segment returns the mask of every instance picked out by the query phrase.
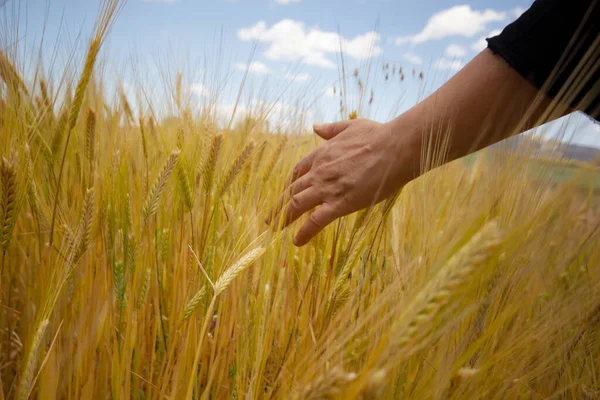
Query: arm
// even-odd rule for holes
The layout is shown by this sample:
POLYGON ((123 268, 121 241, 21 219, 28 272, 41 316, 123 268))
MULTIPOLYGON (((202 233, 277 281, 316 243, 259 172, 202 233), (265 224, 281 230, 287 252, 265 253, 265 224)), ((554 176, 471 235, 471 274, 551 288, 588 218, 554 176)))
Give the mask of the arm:
POLYGON ((500 57, 485 49, 468 64, 428 98, 389 123, 395 134, 400 136, 408 120, 416 126, 413 146, 417 149, 424 140, 426 135, 431 135, 434 142, 439 142, 439 136, 444 136, 450 139, 447 162, 456 159, 488 146, 513 135, 560 117, 568 113, 568 108, 560 104, 552 104, 551 99, 539 91, 512 68, 500 57), (553 106, 552 113, 548 107, 553 106))
POLYGON ((314 126, 315 132, 327 141, 299 162, 294 171, 291 185, 266 220, 281 216, 285 226, 317 206, 294 239, 295 245, 304 245, 322 229, 337 218, 379 202, 395 193, 407 183, 424 172, 421 158, 424 153, 423 144, 427 139, 448 144, 446 161, 454 160, 512 135, 562 116, 574 109, 580 109, 596 119, 600 113, 600 0, 536 0, 530 9, 514 22, 506 27, 500 35, 488 40, 488 47, 430 97, 390 122, 382 124, 367 120, 346 121, 314 126))
POLYGON ((390 122, 384 124, 362 119, 313 126, 314 131, 327 141, 301 160, 294 169, 291 186, 267 218, 268 223, 276 216, 282 217, 284 226, 289 224, 306 212, 318 206, 300 229, 294 240, 295 245, 302 246, 335 219, 377 203, 392 195, 422 172, 420 168, 423 141, 428 134, 451 135, 449 160, 460 157, 496 142, 518 131, 534 126, 550 101, 543 97, 536 103, 539 92, 516 72, 501 58, 486 49, 438 90, 422 102, 390 122), (530 105, 538 103, 532 110, 530 105))

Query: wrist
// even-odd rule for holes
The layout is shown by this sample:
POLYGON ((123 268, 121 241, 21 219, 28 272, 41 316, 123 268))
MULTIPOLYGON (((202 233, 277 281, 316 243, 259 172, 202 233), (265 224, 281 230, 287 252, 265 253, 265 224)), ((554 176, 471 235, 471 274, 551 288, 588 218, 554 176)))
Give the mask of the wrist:
POLYGON ((425 129, 423 117, 420 119, 413 108, 390 121, 385 124, 390 131, 392 140, 392 146, 396 155, 396 159, 402 174, 400 178, 407 183, 421 175, 421 163, 422 149, 425 129))

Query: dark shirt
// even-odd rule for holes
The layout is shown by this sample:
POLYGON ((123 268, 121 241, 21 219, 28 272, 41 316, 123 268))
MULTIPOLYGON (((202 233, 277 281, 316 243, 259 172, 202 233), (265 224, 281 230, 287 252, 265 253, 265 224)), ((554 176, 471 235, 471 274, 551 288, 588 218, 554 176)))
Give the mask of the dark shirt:
POLYGON ((507 26, 499 35, 487 39, 489 49, 502 57, 516 70, 537 88, 542 90, 550 96, 588 114, 598 120, 600 115, 600 0, 536 0, 529 9, 515 21, 507 26))

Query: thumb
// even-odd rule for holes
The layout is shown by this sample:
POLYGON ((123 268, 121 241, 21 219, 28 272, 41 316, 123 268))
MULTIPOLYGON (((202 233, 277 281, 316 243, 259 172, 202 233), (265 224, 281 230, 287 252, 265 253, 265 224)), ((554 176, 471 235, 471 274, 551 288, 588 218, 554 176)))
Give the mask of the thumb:
POLYGON ((313 128, 314 132, 322 138, 326 140, 331 139, 336 136, 347 128, 353 120, 345 120, 337 122, 325 124, 321 123, 314 123, 313 128))

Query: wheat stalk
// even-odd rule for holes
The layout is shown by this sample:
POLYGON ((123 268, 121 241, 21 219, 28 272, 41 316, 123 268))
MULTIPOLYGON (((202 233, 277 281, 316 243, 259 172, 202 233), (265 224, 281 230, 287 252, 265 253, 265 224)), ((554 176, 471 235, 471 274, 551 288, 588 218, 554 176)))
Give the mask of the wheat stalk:
POLYGON ((266 250, 262 247, 257 247, 246 254, 224 272, 215 283, 215 296, 217 296, 225 290, 237 276, 262 255, 266 250))
POLYGON ((19 388, 18 397, 21 400, 26 400, 29 396, 34 376, 34 371, 37 364, 37 359, 39 352, 41 343, 50 320, 46 319, 40 323, 36 332, 33 337, 30 349, 26 360, 25 367, 19 388))
POLYGON ((147 223, 150 217, 152 217, 157 211, 160 198, 165 188, 167 182, 175 166, 180 153, 177 151, 173 151, 170 155, 155 181, 147 196, 143 206, 143 210, 144 222, 147 223))

